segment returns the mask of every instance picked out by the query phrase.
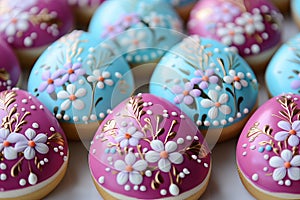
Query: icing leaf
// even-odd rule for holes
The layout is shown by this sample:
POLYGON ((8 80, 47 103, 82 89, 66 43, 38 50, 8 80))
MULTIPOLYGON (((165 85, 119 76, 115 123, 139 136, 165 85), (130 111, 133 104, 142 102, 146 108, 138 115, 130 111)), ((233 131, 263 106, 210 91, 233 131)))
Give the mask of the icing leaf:
POLYGON ((265 125, 263 129, 263 132, 269 135, 271 135, 273 131, 273 130, 269 125, 265 125))
POLYGON ((56 143, 61 146, 65 145, 64 144, 64 140, 61 134, 57 132, 53 134, 49 137, 48 138, 48 142, 52 142, 56 143))
POLYGON ((103 127, 102 132, 105 132, 111 130, 115 128, 116 124, 115 120, 108 120, 104 126, 103 127))
POLYGON ((11 176, 14 177, 18 176, 18 174, 22 171, 21 164, 22 166, 22 162, 24 158, 23 156, 19 161, 12 166, 11 171, 11 176))
POLYGON ((154 179, 157 184, 161 184, 164 183, 164 180, 161 174, 160 175, 160 171, 156 171, 158 172, 155 174, 155 179, 154 179))

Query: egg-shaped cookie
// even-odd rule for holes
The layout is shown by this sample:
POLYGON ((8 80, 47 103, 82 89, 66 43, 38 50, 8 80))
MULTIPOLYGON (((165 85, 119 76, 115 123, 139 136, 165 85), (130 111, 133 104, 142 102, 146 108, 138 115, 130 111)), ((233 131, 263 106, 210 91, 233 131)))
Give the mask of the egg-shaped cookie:
POLYGON ((108 115, 100 126, 93 139, 90 147, 89 160, 89 165, 93 180, 97 189, 104 199, 167 199, 171 200, 184 199, 191 199, 196 200, 202 195, 206 188, 210 177, 211 169, 211 156, 210 151, 200 132, 188 116, 175 106, 166 100, 150 94, 138 94, 127 99, 117 106, 112 113, 108 115))
POLYGON ((63 178, 67 168, 69 153, 67 141, 63 131, 58 122, 47 108, 34 96, 23 90, 14 89, 0 92, 0 116, 1 120, 0 135, 0 199, 7 200, 32 199, 42 199, 56 187, 63 178))
POLYGON ((299 67, 300 61, 300 33, 292 38, 282 45, 274 55, 268 65, 266 71, 265 75, 266 85, 270 96, 276 96, 285 93, 291 92, 296 94, 300 94, 300 65, 299 67))
POLYGON ((300 122, 299 118, 300 112, 300 95, 287 94, 274 97, 262 105, 251 117, 245 126, 238 141, 236 149, 236 160, 239 173, 242 182, 246 188, 256 199, 284 200, 300 199, 300 157, 299 153, 300 141, 300 122))
POLYGON ((46 0, 25 0, 27 1, 19 0, 0 0, 0 37, 10 44, 17 54, 23 67, 26 68, 31 68, 36 59, 47 46, 68 32, 73 28, 73 16, 70 8, 66 1, 46 0))
POLYGON ((50 46, 39 58, 35 64, 31 72, 28 83, 28 91, 44 103, 59 121, 69 139, 79 139, 79 137, 83 139, 91 139, 98 127, 99 123, 112 108, 126 98, 129 97, 133 90, 133 78, 129 66, 122 56, 115 54, 105 42, 101 42, 95 38, 89 33, 77 30, 64 36, 50 46))
POLYGON ((188 25, 188 30, 190 34, 197 34, 203 37, 211 38, 220 41, 226 45, 233 47, 250 65, 255 71, 263 71, 265 68, 268 61, 279 46, 281 41, 282 23, 283 17, 275 6, 269 0, 230 0, 226 1, 220 0, 200 0, 191 12, 191 16, 188 25))
POLYGON ((214 40, 194 36, 186 38, 181 42, 172 48, 161 60, 158 64, 152 76, 150 83, 150 93, 163 97, 181 108, 198 126, 202 133, 207 133, 207 137, 211 137, 215 141, 223 141, 238 135, 243 126, 257 106, 258 88, 258 84, 254 73, 247 63, 236 53, 226 46, 214 40))
POLYGON ((198 0, 163 0, 166 2, 172 5, 175 9, 181 18, 185 20, 186 21, 189 17, 191 11, 193 7, 197 1, 198 0))
POLYGON ((103 2, 92 17, 89 27, 90 32, 97 37, 109 38, 115 50, 123 54, 129 63, 134 66, 151 62, 157 62, 166 50, 167 50, 179 41, 183 30, 182 25, 182 21, 170 4, 160 0, 149 1, 129 0, 112 0, 103 2))
POLYGON ((12 89, 15 85, 16 86, 19 80, 21 72, 19 61, 9 45, 7 45, 7 43, 1 39, 0 40, 0 87, 0 91, 12 89))

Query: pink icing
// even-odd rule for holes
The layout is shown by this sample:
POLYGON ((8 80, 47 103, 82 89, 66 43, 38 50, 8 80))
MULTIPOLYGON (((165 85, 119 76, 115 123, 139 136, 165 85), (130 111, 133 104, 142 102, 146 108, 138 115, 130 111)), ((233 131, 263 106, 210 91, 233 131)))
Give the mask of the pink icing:
POLYGON ((10 47, 2 40, 0 38, 0 53, 1 51, 0 58, 0 91, 7 90, 5 89, 10 89, 17 84, 21 71, 19 63, 14 53, 10 47))
POLYGON ((207 37, 218 40, 229 46, 235 47, 241 56, 247 56, 259 53, 272 48, 279 44, 281 37, 281 30, 282 16, 276 7, 268 1, 264 0, 236 0, 238 1, 231 0, 227 1, 221 0, 203 0, 198 2, 191 12, 188 28, 190 34, 197 34, 204 37, 207 37))
MULTIPOLYGON (((90 147, 89 162, 91 172, 93 177, 101 187, 116 193, 140 199, 155 199, 173 196, 177 195, 172 195, 169 190, 172 181, 179 188, 179 194, 189 191, 202 183, 208 174, 211 163, 209 150, 201 134, 191 120, 175 106, 163 99, 150 94, 143 94, 124 101, 115 108, 105 119, 97 131, 90 147), (124 163, 124 159, 131 153, 121 155, 117 152, 121 151, 124 153, 126 149, 130 152, 137 153, 136 161, 145 164, 144 169, 140 171, 142 175, 142 180, 140 184, 135 181, 128 180, 123 184, 119 184, 117 176, 121 171, 116 168, 116 162, 124 163), (171 160, 171 154, 174 153, 182 160, 175 163, 171 162, 171 167, 170 171, 155 162, 148 160, 154 157, 148 152, 157 151, 149 143, 150 141, 154 145, 153 138, 163 142, 166 140, 165 151, 161 150, 159 154, 161 159, 166 158, 169 154, 171 160), (126 142, 119 139, 123 129, 130 133, 129 127, 135 126, 137 131, 144 135, 136 141, 131 141, 125 149, 126 142), (155 190, 151 188, 151 182, 155 181, 155 176, 158 171, 164 183, 157 184, 158 188, 155 190), (202 146, 197 151, 197 147, 194 152, 184 150, 195 145, 202 146), (139 127, 144 127, 149 121, 149 131, 144 131, 139 127), (167 151, 168 143, 175 148, 171 151, 167 151), (180 184, 175 181, 177 176, 182 176, 180 184), (164 128, 157 138, 156 134, 160 128, 164 128), (173 174, 173 168, 176 169, 176 177, 173 174), (160 116, 159 124, 157 122, 157 116, 160 116), (137 144, 141 146, 139 154, 138 148, 137 144), (172 122, 175 121, 177 122, 173 127, 172 122), (143 114, 139 118, 139 113, 143 114), (154 130, 153 134, 150 132, 154 130)), ((137 137, 137 132, 131 135, 137 137)))
POLYGON ((2 192, 26 188, 33 186, 42 182, 53 176, 61 167, 68 158, 68 147, 66 138, 59 124, 50 111, 39 102, 36 98, 21 90, 14 90, 10 91, 5 91, 0 93, 0 114, 2 121, 0 132, 0 147, 8 148, 12 147, 18 152, 17 157, 13 159, 13 154, 8 152, 4 149, 1 150, 0 173, 1 180, 0 185, 0 197, 2 192), (27 150, 16 150, 24 140, 26 131, 37 134, 32 139, 34 142, 29 142, 25 143, 27 150), (9 135, 14 134, 15 140, 6 138, 4 143, 3 136, 3 129, 9 129, 9 135), (37 182, 29 182, 30 171, 37 176, 37 182), (32 154, 28 153, 28 150, 36 152, 33 158, 29 159, 32 154), (20 170, 14 167, 19 161, 20 170), (45 133, 47 139, 46 141, 42 140, 45 133), (29 143, 36 147, 30 148, 28 147, 29 143), (18 120, 17 122, 8 123, 14 119, 18 120), (45 144, 48 148, 48 152, 45 146, 45 144), (19 136, 23 134, 23 138, 19 136), (6 142, 10 140, 10 144, 6 142), (14 177, 10 175, 14 173, 14 177), (9 113, 13 114, 10 117, 9 113), (17 128, 19 124, 20 129, 17 128), (15 113, 13 111, 15 107, 15 113), (8 147, 4 145, 9 145, 8 147))
POLYGON ((12 0, 4 0, 0 2, 0 36, 15 48, 24 48, 39 47, 53 42, 69 31, 70 31, 73 26, 73 17, 71 9, 66 1, 42 0, 30 0, 26 1, 18 0, 10 1, 12 0))
POLYGON ((288 95, 284 96, 275 97, 263 104, 253 115, 245 126, 238 141, 236 153, 237 163, 240 170, 251 183, 265 191, 273 193, 276 197, 276 193, 300 194, 300 170, 299 166, 300 157, 298 156, 299 152, 300 127, 299 114, 300 96, 296 95, 288 95), (295 151, 291 159, 286 160, 284 164, 278 164, 279 157, 287 158, 288 152, 292 152, 295 151), (287 171, 293 168, 297 172, 293 175, 290 175, 287 171), (276 174, 282 169, 283 175, 276 174), (284 168, 276 170, 278 168, 277 164, 284 168))

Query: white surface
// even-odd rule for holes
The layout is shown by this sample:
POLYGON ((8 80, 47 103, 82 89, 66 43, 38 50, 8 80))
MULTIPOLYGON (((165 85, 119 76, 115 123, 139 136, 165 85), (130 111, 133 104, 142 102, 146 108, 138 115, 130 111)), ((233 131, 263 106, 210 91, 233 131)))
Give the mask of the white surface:
MULTIPOLYGON (((211 179, 207 190, 201 199, 206 200, 252 200, 254 199, 246 190, 241 183, 237 173, 235 162, 235 153, 236 139, 220 144, 219 144, 213 149, 212 154, 213 159, 212 166, 213 166, 211 179)), ((63 180, 55 190, 44 199, 50 200, 55 199, 75 200, 88 199, 92 200, 97 199, 102 199, 95 188, 89 173, 87 158, 88 156, 88 152, 82 144, 78 142, 69 142, 70 150, 70 161, 66 175, 63 180)), ((285 41, 292 36, 296 34, 298 30, 290 19, 287 19, 284 25, 284 30, 283 41, 285 41)), ((259 102, 260 105, 268 99, 264 84, 264 78, 262 73, 257 77, 261 86, 259 102)))

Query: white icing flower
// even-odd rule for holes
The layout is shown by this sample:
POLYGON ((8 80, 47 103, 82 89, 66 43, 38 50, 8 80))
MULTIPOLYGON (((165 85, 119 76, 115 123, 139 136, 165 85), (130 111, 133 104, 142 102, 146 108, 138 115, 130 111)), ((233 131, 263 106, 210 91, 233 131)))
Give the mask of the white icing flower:
POLYGON ((19 140, 18 134, 14 133, 10 133, 8 129, 1 128, 0 131, 0 152, 4 151, 3 152, 4 156, 7 160, 12 160, 17 158, 17 152, 15 148, 10 145, 13 143, 14 143, 19 140))
POLYGON ((289 145, 292 146, 298 146, 300 142, 300 121, 298 120, 296 121, 294 121, 291 125, 289 122, 285 121, 279 121, 278 123, 278 127, 279 127, 285 131, 280 131, 275 134, 274 139, 277 141, 285 141, 287 140, 289 145))
POLYGON ((248 12, 244 12, 241 16, 236 19, 236 23, 239 25, 244 27, 246 33, 251 35, 255 33, 256 31, 261 32, 265 30, 265 26, 263 22, 263 18, 261 14, 260 13, 256 13, 252 15, 252 14, 248 12))
POLYGON ((176 142, 172 141, 168 141, 164 146, 163 142, 159 140, 154 140, 152 141, 151 141, 150 145, 153 150, 148 151, 145 155, 145 159, 150 163, 158 162, 158 167, 161 171, 165 172, 169 172, 171 168, 171 163, 177 164, 181 164, 183 161, 183 155, 178 152, 174 152, 177 150, 177 146, 176 142))
POLYGON ((144 20, 144 21, 148 23, 150 27, 164 27, 165 25, 164 18, 163 20, 163 15, 160 15, 154 12, 151 12, 150 15, 145 17, 144 20))
POLYGON ((241 87, 246 87, 248 86, 248 82, 244 79, 245 77, 244 73, 240 72, 237 73, 235 70, 229 70, 229 75, 224 77, 223 80, 228 84, 232 84, 232 82, 234 86, 237 90, 241 90, 243 88, 241 87))
POLYGON ((300 155, 297 155, 293 156, 293 153, 289 150, 286 149, 281 152, 281 157, 277 156, 273 156, 269 161, 270 166, 276 168, 274 171, 272 176, 275 181, 279 181, 283 179, 286 175, 287 174, 290 179, 293 180, 297 181, 300 180, 300 155))
POLYGON ((49 150, 48 146, 45 143, 47 142, 48 138, 46 134, 42 133, 36 134, 35 130, 28 128, 25 132, 25 136, 21 134, 18 134, 20 137, 18 141, 16 142, 15 147, 18 152, 23 152, 26 159, 29 160, 33 159, 35 157, 36 151, 41 154, 47 154, 49 150))
POLYGON ((122 147, 123 148, 129 146, 127 145, 133 146, 137 146, 139 142, 139 140, 145 135, 139 131, 138 131, 136 127, 132 126, 127 129, 127 130, 124 128, 119 129, 118 135, 116 136, 115 140, 120 143, 120 147, 122 147))
POLYGON ((136 161, 136 157, 133 153, 129 152, 125 157, 125 162, 122 160, 117 160, 114 165, 115 169, 119 172, 117 176, 117 183, 121 185, 123 185, 128 182, 128 178, 132 184, 137 185, 141 184, 143 180, 141 173, 142 172, 148 167, 148 163, 144 160, 140 160, 136 161))
POLYGON ((64 110, 70 109, 69 108, 72 103, 72 105, 73 107, 78 110, 82 110, 83 109, 85 105, 83 101, 78 98, 82 97, 86 95, 86 89, 82 88, 80 88, 77 90, 76 91, 76 86, 72 84, 68 84, 66 88, 67 91, 61 90, 63 91, 58 92, 57 97, 60 99, 66 99, 61 105, 61 109, 64 110))
POLYGON ((222 27, 217 30, 217 34, 221 39, 222 43, 223 43, 226 45, 233 45, 231 44, 241 45, 245 43, 245 38, 243 34, 244 32, 243 28, 239 26, 237 26, 233 23, 227 23, 225 27, 222 27))
POLYGON ((126 47, 127 51, 129 52, 134 51, 140 49, 146 48, 147 46, 147 42, 146 44, 147 39, 147 35, 146 32, 139 29, 140 30, 130 30, 125 33, 127 33, 120 41, 121 46, 126 47))
POLYGON ((112 86, 114 83, 112 79, 109 79, 111 76, 110 72, 104 71, 101 73, 102 72, 98 69, 93 71, 93 75, 87 77, 87 80, 90 82, 97 82, 97 87, 100 89, 102 89, 106 86, 104 85, 112 86))
POLYGON ((29 14, 25 12, 21 12, 20 10, 13 10, 3 15, 0 21, 0 32, 6 32, 4 33, 8 36, 13 36, 19 31, 20 31, 24 32, 28 30, 29 26, 29 21, 28 23, 29 18, 29 14))
POLYGON ((208 112, 208 117, 212 119, 214 119, 218 117, 219 111, 224 114, 226 115, 231 113, 231 108, 227 105, 225 104, 227 103, 229 98, 227 94, 225 93, 221 94, 219 98, 218 93, 218 92, 214 90, 209 90, 208 95, 210 99, 203 99, 201 102, 201 106, 205 108, 210 108, 210 110, 208 112))

